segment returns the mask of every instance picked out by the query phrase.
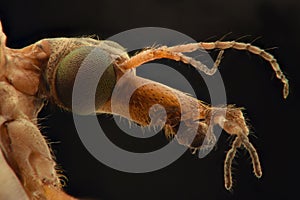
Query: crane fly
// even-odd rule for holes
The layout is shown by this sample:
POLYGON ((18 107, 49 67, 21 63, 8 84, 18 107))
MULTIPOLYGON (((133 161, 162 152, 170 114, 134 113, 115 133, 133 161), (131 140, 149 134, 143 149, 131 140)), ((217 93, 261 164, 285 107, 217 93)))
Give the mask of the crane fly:
MULTIPOLYGON (((229 134, 235 137, 230 149, 227 153, 224 164, 224 178, 225 188, 229 190, 232 188, 232 178, 231 165, 236 153, 237 149, 243 146, 250 154, 255 176, 259 178, 263 175, 257 151, 248 139, 249 131, 241 108, 230 105, 223 107, 214 107, 182 92, 157 82, 140 77, 133 73, 126 77, 121 88, 126 92, 126 86, 141 83, 147 83, 135 91, 130 98, 128 114, 124 109, 125 106, 121 96, 115 103, 117 109, 111 110, 111 96, 115 86, 125 73, 147 62, 164 58, 186 63, 208 75, 212 75, 216 72, 221 60, 224 51, 231 48, 250 52, 259 56, 268 62, 284 86, 283 91, 284 99, 288 96, 289 87, 287 79, 281 70, 277 61, 271 54, 251 44, 233 41, 200 42, 168 47, 164 46, 148 48, 130 57, 122 46, 115 42, 106 40, 97 40, 90 38, 53 38, 43 39, 33 44, 20 49, 14 49, 6 47, 6 37, 0 26, 0 162, 0 199, 75 199, 64 192, 60 180, 61 175, 56 169, 56 163, 53 158, 50 148, 41 133, 38 126, 38 114, 47 101, 51 102, 68 111, 72 111, 72 90, 77 72, 84 59, 93 49, 98 48, 100 53, 93 58, 101 63, 111 63, 105 70, 98 84, 95 99, 96 112, 120 115, 142 126, 146 126, 150 124, 149 110, 153 105, 158 104, 164 107, 167 117, 164 126, 164 131, 167 138, 175 138, 179 144, 184 145, 193 150, 197 150, 202 146, 210 146, 215 144, 216 140, 210 125, 218 125, 229 134), (219 49, 219 54, 212 68, 209 68, 200 62, 182 53, 191 52, 199 49, 210 50, 219 49), (183 124, 186 128, 184 133, 177 134, 179 122, 183 124), (197 132, 195 136, 189 132, 191 124, 197 125, 197 132), (191 114, 190 110, 198 110, 197 115, 191 114), (181 107, 185 107, 185 111, 181 111, 181 107)), ((86 114, 83 106, 78 114, 86 114)), ((91 67, 104 67, 102 66, 93 66, 93 63, 89 63, 91 67)))

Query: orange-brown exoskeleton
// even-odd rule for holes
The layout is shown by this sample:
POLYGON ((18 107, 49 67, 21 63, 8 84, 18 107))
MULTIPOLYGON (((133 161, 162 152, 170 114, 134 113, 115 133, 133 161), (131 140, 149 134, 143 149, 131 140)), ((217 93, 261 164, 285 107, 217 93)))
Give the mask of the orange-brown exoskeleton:
POLYGON ((55 168, 56 164, 51 154, 48 146, 37 125, 37 116, 45 101, 49 100, 67 110, 72 111, 72 89, 77 72, 85 57, 91 52, 94 47, 100 48, 103 53, 94 58, 101 62, 108 61, 112 64, 106 69, 98 84, 96 94, 96 112, 120 115, 142 126, 146 126, 150 124, 149 110, 154 104, 159 104, 165 108, 167 118, 164 126, 164 130, 167 137, 175 137, 179 144, 185 145, 192 149, 198 149, 202 146, 215 144, 212 129, 207 129, 211 125, 220 125, 228 134, 236 136, 227 154, 224 165, 224 176, 226 189, 231 189, 232 185, 231 165, 238 147, 244 146, 250 154, 252 160, 254 173, 258 178, 262 176, 262 171, 258 155, 255 148, 248 139, 249 129, 246 123, 241 109, 230 105, 226 107, 226 115, 223 114, 225 107, 212 107, 189 95, 156 82, 137 76, 133 73, 125 79, 124 90, 128 84, 148 83, 135 91, 130 98, 129 107, 129 113, 124 111, 122 97, 114 103, 119 104, 111 111, 111 96, 115 86, 127 71, 135 68, 144 63, 154 60, 164 58, 175 60, 188 64, 209 75, 213 75, 216 71, 225 49, 231 48, 248 51, 261 57, 270 63, 277 76, 284 84, 283 94, 285 99, 288 95, 288 81, 282 72, 276 60, 272 55, 257 47, 249 44, 232 41, 201 42, 169 47, 164 46, 146 49, 131 57, 126 52, 123 47, 112 41, 101 41, 88 38, 64 38, 44 39, 22 49, 12 49, 5 46, 6 37, 0 28, 0 179, 1 183, 0 192, 0 199, 74 199, 62 191, 59 176, 55 168), (200 62, 181 53, 190 52, 198 49, 219 49, 220 53, 213 68, 209 69, 200 62), (198 127, 197 132, 194 138, 188 132, 177 134, 178 124, 183 123, 189 131, 190 121, 196 122, 198 127), (181 106, 193 110, 198 110, 197 115, 189 115, 189 113, 181 113, 181 106), (14 188, 15 193, 7 188, 14 188), (208 136, 209 140, 203 140, 208 136))

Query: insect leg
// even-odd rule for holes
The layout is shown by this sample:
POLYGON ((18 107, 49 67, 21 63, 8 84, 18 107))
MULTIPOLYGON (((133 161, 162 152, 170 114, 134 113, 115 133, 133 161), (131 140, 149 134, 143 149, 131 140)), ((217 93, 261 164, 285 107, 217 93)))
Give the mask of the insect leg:
POLYGON ((26 194, 24 189, 14 172, 8 164, 3 154, 1 148, 0 151, 0 180, 1 184, 0 191, 0 199, 11 200, 20 199, 29 200, 28 196, 26 194))
POLYGON ((19 177, 25 188, 29 196, 34 199, 39 198, 43 199, 44 192, 42 188, 42 184, 50 184, 59 185, 59 183, 54 167, 55 164, 46 148, 43 148, 46 144, 38 129, 29 121, 24 119, 18 119, 16 120, 9 121, 2 125, 1 130, 1 140, 2 146, 9 162, 12 167, 16 173, 19 177))
POLYGON ((5 82, 0 82, 0 148, 7 162, 19 179, 23 187, 30 199, 48 199, 47 194, 48 196, 48 190, 57 191, 56 193, 60 193, 61 189, 60 181, 55 169, 55 162, 53 159, 46 141, 39 130, 34 120, 32 120, 21 111, 24 110, 24 105, 21 97, 21 93, 15 90, 13 86, 5 82))

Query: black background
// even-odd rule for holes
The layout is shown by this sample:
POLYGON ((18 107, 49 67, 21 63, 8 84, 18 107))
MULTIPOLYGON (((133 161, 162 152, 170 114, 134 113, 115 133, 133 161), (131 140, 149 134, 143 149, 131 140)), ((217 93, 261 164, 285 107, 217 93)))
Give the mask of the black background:
MULTIPOLYGON (((226 88, 228 102, 245 107, 245 111, 255 137, 250 138, 260 155, 264 176, 258 181, 252 173, 249 155, 241 150, 236 161, 234 173, 235 182, 233 192, 228 192, 223 187, 223 163, 228 146, 228 135, 223 132, 216 149, 203 159, 199 159, 188 152, 171 165, 158 171, 142 174, 130 174, 111 169, 100 163, 89 154, 80 141, 73 124, 72 115, 49 105, 41 112, 43 132, 50 141, 58 162, 68 179, 65 188, 67 192, 77 197, 96 199, 174 199, 290 199, 297 186, 295 162, 300 159, 294 155, 298 146, 292 143, 299 132, 297 128, 299 94, 296 85, 299 65, 300 29, 300 5, 297 0, 249 1, 169 1, 105 1, 88 0, 82 1, 9 1, 0 3, 0 15, 4 30, 8 38, 7 45, 16 48, 25 46, 45 37, 78 36, 96 34, 102 39, 132 28, 151 26, 170 28, 181 32, 199 41, 215 41, 231 31, 233 33, 225 38, 231 40, 247 35, 242 41, 249 42, 258 37, 263 36, 255 44, 263 48, 278 47, 268 51, 275 55, 291 83, 290 95, 286 101, 282 97, 282 86, 267 63, 261 59, 243 52, 227 50, 220 69, 226 88)), ((110 133, 121 135, 109 116, 100 116, 99 121, 110 133)), ((163 141, 163 134, 155 139, 163 141)), ((192 72, 186 76, 192 80, 192 72)), ((129 144, 127 138, 119 137, 129 144)), ((141 141, 141 145, 150 145, 145 142, 141 141)), ((197 94, 200 99, 202 94, 197 94)))

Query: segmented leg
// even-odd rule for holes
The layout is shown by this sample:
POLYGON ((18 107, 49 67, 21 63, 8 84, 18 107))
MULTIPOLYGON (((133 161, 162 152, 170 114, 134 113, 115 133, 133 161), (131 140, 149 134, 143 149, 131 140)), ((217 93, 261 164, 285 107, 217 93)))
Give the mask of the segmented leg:
POLYGON ((0 180, 1 185, 0 190, 0 199, 11 200, 21 199, 24 200, 29 200, 29 199, 19 180, 15 174, 15 173, 8 164, 3 154, 1 148, 0 150, 0 175, 1 173, 0 180))
MULTIPOLYGON (((245 43, 233 41, 217 41, 215 42, 206 42, 192 43, 183 45, 179 45, 171 47, 164 46, 156 49, 151 49, 145 50, 136 55, 132 57, 128 60, 118 65, 121 69, 125 70, 137 67, 144 63, 157 59, 166 58, 178 61, 181 61, 185 63, 190 64, 199 70, 209 75, 213 75, 216 71, 216 69, 220 61, 220 58, 218 58, 213 68, 210 69, 206 66, 200 62, 190 57, 182 55, 183 52, 192 52, 201 49, 210 50, 215 49, 219 49, 223 50, 231 48, 239 50, 245 50, 257 55, 269 62, 272 68, 275 72, 278 79, 280 79, 284 86, 283 90, 283 94, 284 98, 287 98, 289 91, 289 85, 288 80, 283 73, 277 61, 274 56, 262 49, 249 43, 245 43)), ((222 55, 222 51, 219 53, 222 55)))
MULTIPOLYGON (((43 92, 43 85, 40 85, 41 77, 41 71, 40 67, 45 65, 49 57, 41 46, 34 44, 21 49, 10 49, 5 46, 6 36, 2 31, 0 22, 0 150, 6 162, 19 180, 20 184, 12 180, 5 180, 6 183, 12 183, 11 187, 18 190, 11 192, 2 192, 2 184, 1 189, 0 199, 18 199, 26 199, 26 195, 33 200, 45 200, 74 199, 62 192, 60 181, 55 169, 55 162, 52 157, 48 144, 37 126, 37 115, 43 105, 43 100, 45 96, 43 92), (23 194, 21 189, 18 189, 19 185, 23 187, 23 194), (23 196, 15 196, 18 194, 23 196), (4 198, 1 195, 6 195, 4 198)), ((6 172, 1 169, 0 177, 6 172)))
POLYGON ((0 148, 10 166, 14 171, 22 183, 27 194, 32 199, 45 199, 43 185, 49 185, 60 188, 59 180, 55 168, 55 163, 52 157, 48 146, 46 142, 35 123, 26 116, 22 111, 23 101, 19 99, 21 93, 15 90, 13 86, 5 82, 0 82, 0 113, 2 120, 0 127, 0 148))

